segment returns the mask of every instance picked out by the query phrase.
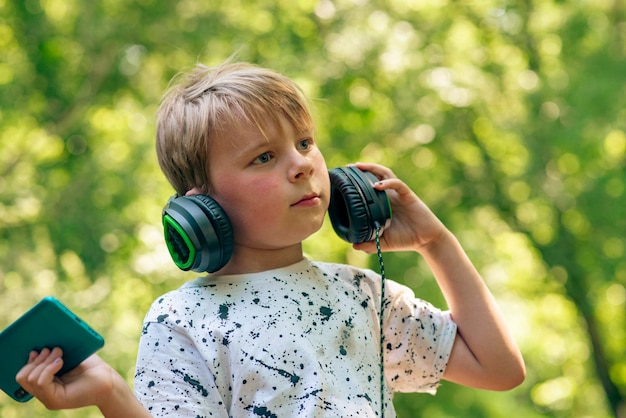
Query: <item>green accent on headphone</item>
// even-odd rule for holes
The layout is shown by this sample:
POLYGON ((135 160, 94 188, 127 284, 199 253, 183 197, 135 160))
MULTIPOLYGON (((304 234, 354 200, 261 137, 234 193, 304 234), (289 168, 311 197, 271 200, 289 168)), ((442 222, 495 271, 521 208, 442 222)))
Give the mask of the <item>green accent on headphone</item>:
POLYGON ((168 213, 163 216, 163 221, 165 240, 169 251, 176 266, 183 270, 189 270, 193 264, 196 254, 196 250, 188 235, 185 231, 168 213), (175 231, 177 233, 171 233, 175 231))

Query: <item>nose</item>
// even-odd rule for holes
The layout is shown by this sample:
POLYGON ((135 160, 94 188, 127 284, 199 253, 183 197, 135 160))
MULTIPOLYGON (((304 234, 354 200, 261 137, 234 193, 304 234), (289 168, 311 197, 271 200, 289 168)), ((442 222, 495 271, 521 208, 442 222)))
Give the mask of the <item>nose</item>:
POLYGON ((311 176, 313 172, 313 164, 311 160, 306 156, 296 152, 289 172, 289 177, 291 181, 295 181, 307 178, 311 176))

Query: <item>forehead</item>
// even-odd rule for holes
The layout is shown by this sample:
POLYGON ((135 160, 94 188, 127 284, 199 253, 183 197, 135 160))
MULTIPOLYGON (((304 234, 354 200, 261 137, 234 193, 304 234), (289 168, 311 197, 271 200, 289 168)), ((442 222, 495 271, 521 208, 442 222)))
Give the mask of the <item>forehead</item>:
POLYGON ((265 136, 263 133, 267 128, 260 129, 264 125, 259 125, 245 118, 238 118, 222 125, 220 129, 216 131, 210 141, 209 148, 211 153, 223 150, 231 153, 235 149, 239 149, 247 145, 251 145, 260 141, 266 141, 265 136))
POLYGON ((251 117, 240 115, 223 124, 210 141, 210 148, 227 148, 244 147, 247 145, 254 146, 260 143, 269 143, 288 133, 302 133, 311 131, 313 127, 306 125, 298 126, 293 123, 285 116, 280 114, 276 115, 271 115, 266 113, 251 117))

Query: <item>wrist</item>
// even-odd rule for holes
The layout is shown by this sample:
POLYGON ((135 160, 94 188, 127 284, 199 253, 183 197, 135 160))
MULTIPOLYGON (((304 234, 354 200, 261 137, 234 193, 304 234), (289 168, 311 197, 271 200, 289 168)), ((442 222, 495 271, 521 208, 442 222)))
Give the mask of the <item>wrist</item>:
POLYGON ((424 258, 431 259, 436 259, 458 244, 458 241, 451 231, 444 227, 442 227, 440 231, 431 239, 425 243, 417 246, 416 251, 421 254, 424 258))
POLYGON ((126 382, 116 371, 111 370, 112 376, 112 385, 108 394, 102 397, 102 402, 98 402, 97 407, 105 418, 121 418, 151 417, 135 396, 129 385, 126 382))

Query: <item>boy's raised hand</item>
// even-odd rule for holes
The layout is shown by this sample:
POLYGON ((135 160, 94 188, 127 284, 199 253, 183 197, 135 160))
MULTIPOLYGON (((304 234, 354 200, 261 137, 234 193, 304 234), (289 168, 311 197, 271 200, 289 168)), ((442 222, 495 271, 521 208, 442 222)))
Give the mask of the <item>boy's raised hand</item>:
MULTIPOLYGON (((380 181, 373 185, 377 190, 386 191, 392 207, 392 221, 390 227, 385 230, 381 237, 381 250, 386 251, 419 251, 423 248, 435 242, 446 232, 446 228, 428 207, 402 180, 398 179, 391 169, 378 164, 364 163, 355 163, 359 169, 370 172, 376 176, 380 181)), ((375 241, 359 244, 354 244, 353 248, 370 253, 376 253, 375 241)))

